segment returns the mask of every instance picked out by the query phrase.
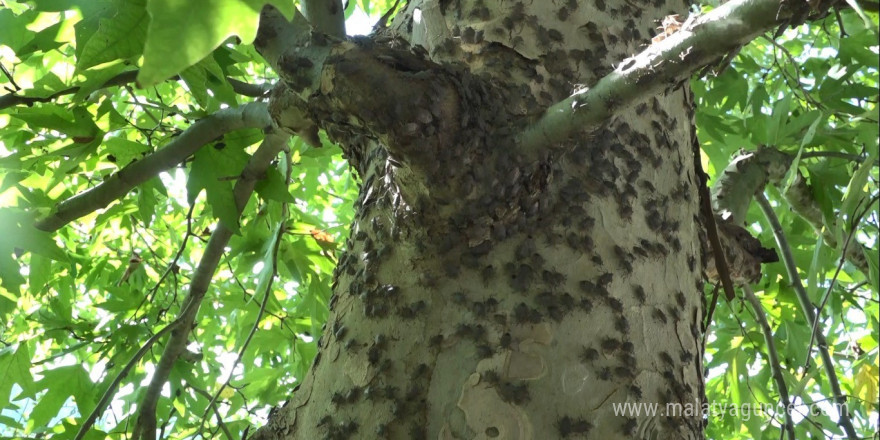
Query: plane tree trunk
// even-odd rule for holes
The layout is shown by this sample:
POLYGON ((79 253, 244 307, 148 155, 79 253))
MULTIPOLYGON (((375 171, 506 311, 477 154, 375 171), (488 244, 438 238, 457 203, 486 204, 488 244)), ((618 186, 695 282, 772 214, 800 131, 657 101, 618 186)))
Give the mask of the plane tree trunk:
POLYGON ((343 42, 309 32, 287 36, 284 19, 267 8, 256 45, 284 79, 269 105, 277 122, 310 140, 318 126, 340 145, 362 181, 356 217, 335 275, 331 311, 313 367, 288 401, 253 438, 440 438, 703 438, 703 418, 699 412, 673 415, 614 414, 615 404, 644 402, 698 409, 704 398, 700 325, 703 317, 699 200, 693 154, 693 106, 686 83, 622 110, 600 127, 536 149, 522 147, 514 136, 539 116, 546 107, 593 83, 648 44, 663 16, 688 10, 684 2, 466 0, 454 1, 411 0, 388 28, 368 37, 343 42), (327 62, 315 64, 315 53, 327 62))

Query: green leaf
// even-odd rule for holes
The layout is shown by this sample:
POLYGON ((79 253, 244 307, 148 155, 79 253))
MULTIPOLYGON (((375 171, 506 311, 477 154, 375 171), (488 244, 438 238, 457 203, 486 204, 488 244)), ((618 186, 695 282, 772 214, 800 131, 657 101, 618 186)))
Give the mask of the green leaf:
POLYGON ((255 291, 257 295, 271 295, 271 292, 266 291, 276 271, 275 262, 276 264, 276 254, 278 247, 278 242, 285 226, 283 222, 278 222, 274 231, 269 235, 269 239, 264 243, 260 260, 263 264, 261 269, 257 275, 257 286, 255 291))
MULTIPOLYGON (((26 282, 25 278, 21 274, 21 268, 18 262, 12 258, 14 249, 8 246, 4 246, 0 242, 0 286, 12 293, 18 295, 20 292, 20 286, 26 282)), ((0 305, 3 305, 3 309, 0 309, 0 318, 10 311, 6 308, 12 300, 4 296, 0 298, 0 305)), ((1 295, 3 290, 0 290, 1 295)))
MULTIPOLYGON (((110 80, 127 70, 131 70, 131 67, 121 63, 109 64, 102 68, 90 69, 81 73, 82 81, 78 84, 79 88, 72 99, 76 102, 80 102, 86 99, 94 92, 106 84, 110 80)), ((103 95, 112 96, 113 92, 105 90, 103 95)), ((93 102, 97 102, 97 98, 93 96, 93 102)))
POLYGON ((854 218, 856 208, 859 201, 864 200, 871 195, 867 191, 866 185, 867 181, 875 162, 880 155, 880 151, 875 148, 870 151, 866 160, 861 164, 853 175, 844 193, 842 206, 841 207, 841 212, 847 215, 850 219, 854 218))
MULTIPOLYGON (((83 50, 91 38, 98 30, 103 19, 112 19, 119 7, 118 3, 125 0, 79 0, 69 1, 61 0, 56 3, 68 3, 60 5, 52 9, 62 10, 77 9, 82 17, 82 19, 74 25, 76 48, 75 54, 78 59, 82 54, 83 50)), ((53 0, 41 0, 41 6, 53 2, 53 0)))
POLYGON ((0 349, 0 395, 5 399, 9 397, 13 399, 27 397, 33 397, 37 390, 30 372, 31 356, 27 343, 19 343, 0 349), (22 390, 18 396, 10 396, 13 385, 18 385, 22 390))
POLYGON ((145 6, 145 0, 113 1, 113 8, 103 9, 103 15, 99 17, 97 29, 88 39, 85 43, 77 60, 77 70, 84 70, 96 65, 116 60, 129 60, 140 55, 143 49, 149 18, 145 6))
POLYGON ((141 185, 137 200, 139 217, 144 225, 145 226, 149 227, 157 213, 157 206, 159 202, 156 189, 158 187, 162 187, 161 181, 156 177, 141 185))
POLYGON ((4 45, 10 47, 13 52, 18 52, 19 48, 32 38, 33 33, 28 30, 26 26, 32 21, 35 15, 35 11, 27 11, 17 16, 11 9, 3 8, 0 11, 0 29, 4 30, 0 34, 0 46, 4 45))
POLYGON ((46 289, 48 282, 52 276, 51 267, 51 260, 39 255, 33 255, 30 259, 28 267, 29 271, 28 278, 28 282, 31 292, 37 296, 41 296, 42 292, 46 289))
POLYGON ((269 168, 266 173, 266 177, 257 182, 255 189, 258 194, 265 199, 291 203, 295 201, 294 197, 290 193, 283 177, 279 171, 275 168, 269 168))
POLYGON ((192 96, 200 106, 204 108, 208 105, 208 99, 209 97, 207 89, 207 75, 204 68, 198 65, 200 64, 210 59, 211 58, 206 58, 197 64, 190 67, 180 72, 180 76, 186 83, 192 96))
POLYGON ((215 217, 219 219, 224 225, 235 233, 239 234, 239 215, 234 202, 233 191, 233 183, 240 174, 249 157, 243 150, 227 146, 219 147, 215 146, 201 149, 196 153, 187 185, 188 201, 194 204, 195 198, 202 189, 206 190, 207 201, 215 217))
POLYGON ((151 151, 150 147, 141 143, 118 137, 109 137, 103 140, 102 146, 109 160, 113 162, 120 168, 125 166, 138 159, 142 158, 151 151))
POLYGON ((43 377, 36 385, 41 389, 45 389, 46 393, 41 396, 29 417, 31 423, 37 426, 47 426, 50 420, 56 415, 67 400, 72 397, 76 403, 80 414, 87 414, 95 407, 96 401, 95 396, 96 390, 87 373, 81 365, 70 365, 46 370, 42 373, 43 377))
POLYGON ((79 119, 75 117, 72 118, 71 112, 60 107, 54 106, 36 106, 29 108, 22 108, 10 115, 25 122, 35 131, 39 131, 45 129, 58 131, 71 137, 82 138, 94 137, 98 129, 91 120, 87 118, 79 119))
POLYGON ((820 122, 824 120, 821 118, 822 112, 809 112, 810 117, 806 118, 801 117, 796 120, 795 124, 789 124, 789 128, 792 125, 798 126, 812 117, 816 118, 812 122, 806 133, 800 143, 797 155, 795 157, 787 173, 782 190, 783 194, 788 192, 798 175, 801 157, 805 146, 811 142, 815 135, 816 130, 820 122))
POLYGON ((44 52, 48 52, 58 48, 64 43, 55 40, 63 23, 59 22, 38 32, 37 32, 31 40, 19 48, 15 55, 23 57, 37 51, 44 52))
POLYGON ((15 248, 41 255, 50 259, 64 262, 68 261, 67 254, 54 242, 52 234, 35 229, 32 224, 33 218, 26 213, 9 208, 0 209, 0 231, 4 231, 0 236, 0 248, 4 252, 11 252, 15 248))
POLYGON ((768 133, 767 134, 767 143, 771 145, 779 145, 779 132, 788 120, 791 104, 791 94, 787 94, 775 104, 770 120, 767 124, 768 133))
POLYGON ((203 0, 196 2, 188 0, 148 0, 147 7, 151 19, 149 24, 144 52, 144 63, 137 79, 139 85, 143 87, 152 86, 178 73, 202 60, 230 37, 237 35, 243 44, 250 44, 256 36, 260 10, 265 3, 272 3, 288 18, 292 18, 292 2, 280 0, 267 1, 263 0, 203 0))
POLYGON ((824 241, 821 235, 819 235, 816 242, 813 255, 809 269, 807 273, 807 287, 808 297, 815 298, 819 287, 818 279, 819 273, 819 261, 824 241))
MULTIPOLYGON (((96 307, 115 313, 122 313, 136 310, 139 306, 139 299, 124 288, 113 286, 113 290, 117 293, 109 297, 106 301, 95 304, 96 307)), ((133 273, 139 270, 144 271, 140 266, 133 273)), ((131 278, 129 278, 129 282, 131 282, 131 278)))

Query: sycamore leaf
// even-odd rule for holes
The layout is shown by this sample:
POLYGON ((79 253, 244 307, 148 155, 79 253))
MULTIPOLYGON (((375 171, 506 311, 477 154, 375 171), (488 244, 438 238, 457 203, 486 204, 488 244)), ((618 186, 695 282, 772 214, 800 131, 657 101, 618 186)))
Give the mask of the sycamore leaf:
POLYGON ((21 211, 9 208, 0 210, 0 231, 4 231, 0 236, 0 253, 10 252, 15 248, 38 254, 57 261, 68 261, 67 254, 53 241, 53 234, 38 230, 32 225, 33 219, 27 214, 21 211))
POLYGON ((143 0, 114 1, 115 8, 109 8, 102 11, 103 15, 99 18, 97 30, 90 36, 82 49, 77 61, 77 70, 81 71, 93 66, 115 60, 128 60, 141 54, 146 36, 147 26, 149 19, 143 0))
POLYGON ((42 98, 48 98, 60 91, 68 88, 68 85, 63 82, 54 72, 48 72, 33 83, 33 88, 27 90, 23 92, 23 96, 42 98))
POLYGON ((207 202, 211 207, 214 217, 218 218, 224 225, 237 234, 239 233, 239 214, 233 201, 233 188, 235 180, 240 174, 249 157, 244 151, 230 146, 215 148, 202 148, 195 156, 187 185, 187 191, 190 204, 194 202, 197 195, 203 188, 206 192, 207 202))
POLYGON ((258 181, 255 188, 256 192, 262 197, 266 199, 290 203, 295 201, 294 197, 289 192, 283 176, 276 168, 269 168, 266 173, 266 177, 258 181))
POLYGON ((0 29, 4 30, 0 35, 0 45, 9 46, 16 53, 19 47, 29 40, 32 34, 26 27, 33 19, 36 11, 27 11, 17 16, 11 9, 4 8, 0 10, 0 29))
POLYGON ((33 52, 48 52, 61 46, 63 43, 55 40, 59 33, 62 23, 60 22, 41 30, 41 31, 34 35, 34 38, 20 48, 17 52, 17 56, 23 56, 31 54, 33 52))
POLYGON ((203 0, 195 2, 188 0, 148 0, 147 9, 151 19, 148 27, 144 53, 144 63, 136 81, 142 87, 152 86, 198 62, 207 56, 231 36, 238 36, 242 43, 250 44, 255 38, 259 20, 259 12, 264 4, 270 3, 276 6, 288 19, 293 16, 293 2, 278 0, 203 0))
POLYGON ((27 343, 22 343, 0 349, 0 396, 15 398, 18 397, 32 397, 36 390, 30 370, 31 356, 27 343), (14 384, 17 385, 23 390, 16 396, 9 396, 14 384))
MULTIPOLYGON (((103 86, 110 80, 124 71, 131 68, 122 63, 116 63, 114 64, 109 64, 101 68, 91 69, 82 73, 83 79, 78 85, 79 88, 72 98, 76 103, 86 99, 94 92, 103 86)), ((109 90, 102 91, 108 96, 112 94, 109 90)), ((97 102, 97 97, 93 97, 91 102, 97 102)))
POLYGON ((842 206, 841 207, 841 212, 846 214, 849 218, 853 219, 858 202, 863 199, 867 199, 870 195, 866 187, 871 170, 880 153, 875 149, 870 152, 867 159, 861 164, 853 175, 844 193, 842 206))
MULTIPOLYGON (((16 260, 12 256, 12 249, 11 249, 0 244, 0 286, 12 293, 16 294, 20 294, 20 286, 25 283, 25 279, 20 272, 20 267, 16 260)), ((0 320, 2 320, 5 314, 9 312, 5 307, 11 299, 1 296, 0 303, 5 306, 0 310, 0 320)))
POLYGON ((275 265, 276 261, 275 257, 278 244, 284 224, 279 221, 275 229, 265 242, 261 250, 262 254, 260 260, 263 264, 261 269, 257 275, 257 286, 255 292, 259 295, 269 294, 266 290, 276 271, 275 265))
POLYGON ((327 251, 335 251, 337 247, 334 239, 331 235, 324 231, 319 229, 311 229, 309 232, 312 237, 322 250, 327 251))
POLYGON ((102 142, 105 149, 108 159, 116 164, 120 168, 121 168, 136 160, 141 158, 151 151, 149 146, 138 142, 134 142, 120 137, 108 137, 102 142))
POLYGON ((87 110, 78 107, 72 112, 63 108, 54 106, 37 106, 30 108, 23 108, 12 114, 12 116, 26 122, 34 131, 47 130, 55 130, 65 134, 72 138, 80 138, 95 137, 98 132, 98 128, 90 118, 88 114, 87 110))
MULTIPOLYGON (((877 380, 880 375, 880 368, 877 364, 865 363, 858 369, 854 379, 855 386, 853 390, 853 394, 863 400, 871 411, 877 395, 880 390, 880 381, 877 380)), ((875 363, 877 358, 875 355, 875 363)))
POLYGON ((96 402, 95 397, 96 390, 83 366, 77 364, 50 369, 42 372, 43 377, 36 385, 41 389, 45 389, 46 393, 41 396, 29 417, 30 422, 38 426, 47 426, 50 420, 54 417, 69 398, 73 398, 80 413, 87 414, 94 408, 96 402))

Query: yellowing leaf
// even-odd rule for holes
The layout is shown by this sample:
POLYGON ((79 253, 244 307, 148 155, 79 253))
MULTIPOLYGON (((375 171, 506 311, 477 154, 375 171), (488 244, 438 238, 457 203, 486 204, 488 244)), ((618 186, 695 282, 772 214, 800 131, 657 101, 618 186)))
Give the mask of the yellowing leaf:
POLYGON ((233 397, 235 393, 234 390, 228 387, 226 387, 220 392, 220 397, 225 398, 223 399, 228 399, 233 397))
POLYGON ((333 244, 334 240, 332 236, 326 233, 325 231, 317 229, 313 229, 309 232, 313 238, 320 243, 329 244, 333 244))
POLYGON ((854 382, 855 386, 853 391, 856 396, 863 400, 869 412, 873 411, 874 403, 878 394, 880 378, 880 370, 876 362, 873 364, 863 364, 859 369, 854 378, 854 382))

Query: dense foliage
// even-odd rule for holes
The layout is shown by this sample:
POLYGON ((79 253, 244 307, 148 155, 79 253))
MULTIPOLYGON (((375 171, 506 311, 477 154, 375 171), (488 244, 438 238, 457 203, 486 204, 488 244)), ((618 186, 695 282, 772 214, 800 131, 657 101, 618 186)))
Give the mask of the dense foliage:
MULTIPOLYGON (((812 303, 822 307, 819 328, 827 337, 836 372, 863 435, 878 432, 878 284, 878 107, 878 39, 876 14, 867 21, 850 11, 816 24, 801 27, 774 40, 770 34, 745 47, 722 76, 691 81, 698 100, 697 125, 708 172, 715 178, 743 148, 752 151, 761 145, 771 145, 797 158, 778 186, 768 185, 765 192, 781 224, 803 285, 812 303), (819 214, 817 224, 786 193, 799 171, 810 189, 808 205, 819 214), (858 267, 842 256, 842 250, 863 245, 867 263, 858 267), (816 230, 825 232, 824 242, 816 230)), ((754 288, 771 324, 783 375, 791 393, 799 439, 843 435, 837 426, 829 382, 817 353, 812 322, 807 322, 798 303, 795 283, 782 262, 764 265, 763 279, 754 288)), ((778 394, 771 378, 766 342, 749 306, 739 302, 729 303, 721 299, 707 334, 707 395, 709 403, 777 405, 778 394)), ((735 415, 713 418, 707 433, 712 438, 779 438, 779 431, 767 428, 767 414, 735 415)), ((765 246, 778 249, 772 227, 755 202, 748 213, 748 221, 765 246)))
MULTIPOLYGON (((257 186, 240 219, 231 201, 234 182, 263 137, 258 128, 232 131, 129 192, 121 199, 52 233, 34 229, 34 221, 51 213, 57 204, 105 181, 110 175, 167 145, 195 122, 219 111, 264 99, 273 75, 252 46, 261 0, 59 0, 0 2, 0 173, 0 437, 72 437, 114 381, 122 380, 88 438, 122 438, 136 415, 138 400, 161 352, 161 340, 123 375, 137 351, 177 316, 207 241, 218 221, 235 231, 214 276, 185 363, 177 364, 159 402, 158 420, 167 438, 218 437, 221 429, 234 438, 265 420, 270 407, 284 402, 315 356, 316 338, 326 318, 336 252, 345 241, 357 185, 336 147, 311 148, 296 138, 257 186)), ((692 83, 698 106, 696 118, 707 171, 714 182, 740 151, 769 145, 795 158, 785 176, 764 189, 791 252, 779 248, 767 216, 753 202, 747 222, 765 245, 793 258, 797 280, 782 262, 766 265, 761 282, 752 286, 769 321, 781 371, 794 405, 798 438, 841 436, 828 375, 818 352, 828 349, 856 429, 865 437, 878 430, 878 226, 878 32, 876 12, 846 10, 775 37, 769 34, 744 48, 720 75, 695 78, 692 83), (818 323, 807 321, 796 297, 800 283, 821 314, 818 323), (810 196, 795 203, 789 195, 801 175, 810 196), (812 328, 827 337, 828 347, 818 346, 812 328), (854 248, 863 259, 844 258, 854 248)), ((771 376, 773 364, 755 310, 744 300, 727 301, 706 285, 707 307, 715 309, 706 331, 707 400, 714 405, 778 404, 779 392, 771 376)), ((780 438, 781 414, 733 412, 719 405, 709 416, 709 438, 780 438)), ((347 12, 379 18, 394 1, 349 1, 347 12)), ((276 0, 270 2, 289 12, 292 5, 276 0)))

